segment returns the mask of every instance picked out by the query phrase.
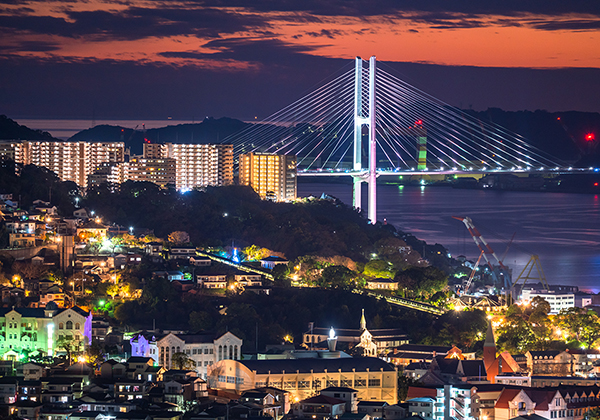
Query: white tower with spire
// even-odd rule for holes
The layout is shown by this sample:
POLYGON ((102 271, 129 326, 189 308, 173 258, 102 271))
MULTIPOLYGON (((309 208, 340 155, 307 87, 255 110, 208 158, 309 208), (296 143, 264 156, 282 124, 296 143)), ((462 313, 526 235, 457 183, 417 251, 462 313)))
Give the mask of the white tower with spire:
POLYGON ((360 321, 360 328, 361 332, 365 330, 366 330, 366 321, 364 313, 364 309, 362 309, 362 313, 360 321))

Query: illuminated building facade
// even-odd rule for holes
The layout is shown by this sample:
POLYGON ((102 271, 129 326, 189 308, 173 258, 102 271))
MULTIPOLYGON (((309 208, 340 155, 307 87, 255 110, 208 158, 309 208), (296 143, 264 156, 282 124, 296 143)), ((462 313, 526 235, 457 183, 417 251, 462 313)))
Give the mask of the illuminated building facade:
POLYGON ((123 176, 124 180, 128 180, 140 182, 151 182, 164 187, 168 185, 176 185, 176 163, 175 159, 169 158, 133 158, 124 164, 123 176))
POLYGON ((396 404, 398 400, 398 370, 379 358, 369 357, 351 358, 312 358, 269 360, 222 360, 209 367, 208 378, 209 386, 214 389, 225 389, 240 392, 263 387, 272 387, 285 390, 291 393, 293 399, 297 398, 301 400, 312 396, 329 387, 345 387, 355 389, 358 393, 358 401, 384 401, 390 405, 396 404))
POLYGON ((44 167, 56 173, 62 181, 72 181, 82 187, 87 187, 88 177, 97 165, 106 162, 122 162, 124 158, 124 142, 95 142, 27 141, 2 141, 0 145, 0 158, 4 157, 12 159, 19 164, 26 165, 31 164, 44 167))
POLYGON ((54 302, 50 302, 45 308, 3 308, 0 312, 0 356, 5 359, 12 358, 17 360, 22 353, 42 350, 49 355, 55 353, 57 341, 62 337, 71 338, 75 346, 75 351, 83 351, 85 346, 91 342, 92 314, 88 313, 77 307, 66 309, 60 309, 54 302))
POLYGON ((170 333, 156 342, 159 352, 159 364, 167 369, 173 369, 172 358, 174 353, 185 353, 190 361, 194 364, 196 372, 205 380, 207 377, 207 373, 211 366, 220 361, 227 359, 238 360, 242 358, 241 350, 243 343, 242 339, 227 331, 226 333, 218 337, 213 334, 176 334, 170 333))
POLYGON ((261 198, 280 202, 285 201, 291 201, 296 199, 297 191, 296 168, 297 160, 295 155, 283 155, 252 152, 239 155, 239 181, 240 185, 246 185, 250 186, 258 193, 261 198))
POLYGON ((176 189, 185 191, 198 187, 231 185, 233 181, 233 145, 229 144, 179 144, 168 143, 164 144, 144 144, 144 159, 162 159, 169 158, 175 160, 176 172, 176 189))

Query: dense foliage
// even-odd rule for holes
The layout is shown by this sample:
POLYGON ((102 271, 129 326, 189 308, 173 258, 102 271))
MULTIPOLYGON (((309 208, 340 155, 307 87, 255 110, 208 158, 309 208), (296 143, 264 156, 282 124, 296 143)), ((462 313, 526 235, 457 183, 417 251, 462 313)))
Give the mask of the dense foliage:
POLYGON ((156 237, 166 237, 173 231, 184 231, 189 233, 190 240, 196 246, 230 246, 244 247, 254 244, 282 252, 289 258, 307 254, 316 254, 323 256, 345 255, 353 259, 364 260, 366 255, 372 252, 374 243, 383 238, 393 236, 393 228, 369 225, 361 215, 350 208, 334 200, 318 200, 297 204, 275 203, 263 200, 249 187, 236 186, 208 188, 204 191, 195 190, 182 194, 173 189, 163 189, 151 183, 126 182, 115 192, 105 186, 90 190, 82 205, 94 210, 106 220, 110 220, 120 225, 149 228, 154 230, 156 237))

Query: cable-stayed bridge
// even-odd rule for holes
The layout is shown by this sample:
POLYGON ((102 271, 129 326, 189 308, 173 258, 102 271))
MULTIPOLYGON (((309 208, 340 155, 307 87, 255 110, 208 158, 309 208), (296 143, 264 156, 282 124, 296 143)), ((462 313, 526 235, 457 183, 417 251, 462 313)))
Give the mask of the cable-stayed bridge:
POLYGON ((573 168, 531 145, 520 135, 491 122, 485 122, 418 89, 395 76, 385 64, 379 69, 374 56, 368 62, 357 57, 354 62, 301 98, 265 119, 224 140, 234 145, 234 155, 250 152, 292 154, 297 156, 298 175, 325 176, 349 175, 354 178, 353 204, 357 208, 361 207, 361 183, 368 183, 368 217, 374 224, 377 220, 376 200, 377 176, 382 175, 437 175, 499 173, 556 173, 594 170, 590 168, 573 168))

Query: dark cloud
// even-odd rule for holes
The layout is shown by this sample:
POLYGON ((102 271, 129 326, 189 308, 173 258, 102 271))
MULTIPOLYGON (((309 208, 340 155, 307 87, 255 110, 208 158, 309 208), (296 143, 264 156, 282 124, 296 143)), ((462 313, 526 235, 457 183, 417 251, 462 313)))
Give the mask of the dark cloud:
POLYGON ((122 12, 92 11, 77 12, 71 11, 67 12, 69 19, 46 16, 16 15, 10 15, 0 16, 0 28, 23 32, 71 37, 93 36, 111 39, 121 39, 132 40, 150 37, 165 37, 179 35, 195 35, 211 37, 217 37, 222 34, 233 33, 254 28, 266 28, 270 26, 263 17, 256 15, 241 15, 237 13, 211 8, 188 10, 183 9, 137 8, 130 8, 122 12))
POLYGON ((291 67, 298 65, 306 66, 309 62, 322 60, 323 59, 309 54, 317 48, 314 46, 294 45, 286 43, 277 39, 262 39, 230 38, 228 39, 215 39, 203 45, 203 49, 209 49, 215 51, 211 53, 196 52, 192 51, 188 52, 163 52, 160 55, 166 58, 180 58, 204 60, 208 59, 212 60, 223 61, 230 60, 263 66, 291 67))
POLYGON ((319 38, 320 37, 326 37, 332 39, 336 38, 335 37, 344 35, 345 33, 344 31, 333 29, 322 29, 321 31, 317 32, 307 32, 306 35, 319 38))
POLYGON ((216 7, 243 7, 257 11, 305 12, 317 15, 330 16, 358 16, 395 15, 402 12, 447 12, 471 15, 495 15, 514 16, 526 13, 549 15, 553 16, 576 13, 582 13, 600 16, 600 2, 585 0, 546 0, 542 1, 528 0, 483 1, 471 0, 380 0, 376 1, 368 0, 216 0, 197 0, 198 4, 216 7))
POLYGON ((0 46, 1 55, 7 54, 18 52, 46 52, 55 51, 60 49, 60 45, 56 43, 52 42, 42 41, 32 41, 23 41, 19 42, 14 45, 10 46, 0 46))
POLYGON ((600 29, 600 21, 596 20, 567 20, 565 21, 553 21, 539 22, 533 23, 530 25, 536 29, 550 31, 560 30, 583 31, 595 31, 600 29))

